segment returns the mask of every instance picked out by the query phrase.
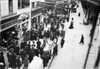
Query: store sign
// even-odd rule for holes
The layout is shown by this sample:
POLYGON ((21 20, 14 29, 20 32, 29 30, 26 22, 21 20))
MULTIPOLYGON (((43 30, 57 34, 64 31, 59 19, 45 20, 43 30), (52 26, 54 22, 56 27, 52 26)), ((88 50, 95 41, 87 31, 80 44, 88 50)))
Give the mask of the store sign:
POLYGON ((3 24, 1 24, 1 31, 0 32, 9 28, 17 24, 18 22, 18 20, 16 19, 14 20, 13 20, 3 24))

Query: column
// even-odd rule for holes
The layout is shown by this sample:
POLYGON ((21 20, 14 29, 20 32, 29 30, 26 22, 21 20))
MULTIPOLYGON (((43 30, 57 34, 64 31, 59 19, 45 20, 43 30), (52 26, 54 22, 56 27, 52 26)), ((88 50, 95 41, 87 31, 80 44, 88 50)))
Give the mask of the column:
POLYGON ((36 18, 36 22, 38 23, 38 15, 36 18))
POLYGON ((88 9, 87 18, 87 24, 89 24, 90 14, 90 9, 88 9))
POLYGON ((31 30, 31 13, 29 13, 29 21, 28 26, 28 30, 31 30))
POLYGON ((38 23, 40 23, 40 16, 42 15, 39 15, 38 18, 38 23))

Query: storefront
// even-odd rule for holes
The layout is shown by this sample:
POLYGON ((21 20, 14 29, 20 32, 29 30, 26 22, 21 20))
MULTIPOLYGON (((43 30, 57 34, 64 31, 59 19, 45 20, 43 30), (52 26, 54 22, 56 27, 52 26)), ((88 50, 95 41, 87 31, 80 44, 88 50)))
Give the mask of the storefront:
POLYGON ((1 26, 0 24, 1 29, 0 32, 2 32, 16 25, 17 25, 18 21, 18 19, 19 15, 16 15, 15 13, 15 15, 2 18, 1 21, 1 26))
MULTIPOLYGON (((9 40, 11 43, 10 39, 13 40, 11 39, 17 40, 15 39, 19 40, 17 38, 17 33, 18 35, 16 28, 17 23, 18 25, 18 19, 19 15, 16 15, 15 13, 15 15, 7 17, 8 18, 4 17, 6 18, 2 18, 0 28, 1 26, 0 35, 0 46, 4 46, 2 43, 5 41, 8 43, 9 43, 9 40)), ((9 45, 10 44, 8 44, 8 45, 9 45)), ((7 46, 5 46, 5 47, 6 47, 7 46)))
POLYGON ((32 28, 33 28, 37 29, 38 25, 42 22, 43 22, 43 21, 42 8, 39 8, 35 10, 30 11, 33 13, 31 13, 32 19, 31 17, 32 21, 31 19, 32 23, 31 21, 32 26, 31 24, 32 28))
POLYGON ((18 19, 19 23, 17 25, 18 34, 19 42, 25 41, 29 40, 29 31, 28 33, 29 29, 28 29, 30 25, 30 21, 29 17, 30 19, 29 13, 24 13, 20 15, 18 19))

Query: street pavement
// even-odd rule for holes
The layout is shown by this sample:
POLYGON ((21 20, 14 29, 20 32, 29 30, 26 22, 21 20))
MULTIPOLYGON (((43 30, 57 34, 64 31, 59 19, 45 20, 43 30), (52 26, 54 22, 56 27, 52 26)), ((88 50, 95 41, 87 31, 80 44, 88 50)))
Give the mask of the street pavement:
POLYGON ((66 32, 65 39, 65 43, 63 48, 59 49, 58 54, 54 59, 52 63, 50 68, 48 69, 83 69, 84 64, 88 48, 88 45, 90 40, 90 36, 89 36, 91 28, 92 28, 91 24, 87 25, 84 25, 83 23, 83 19, 85 16, 84 12, 83 11, 81 3, 79 3, 79 8, 77 8, 77 13, 71 13, 70 16, 70 21, 65 23, 65 28, 66 32), (74 25, 74 29, 70 29, 68 28, 70 24, 72 17, 74 18, 74 23, 73 23, 74 25), (84 36, 84 42, 85 44, 83 45, 79 44, 81 38, 81 34, 85 35, 84 36), (78 13, 81 12, 81 16, 79 17, 78 18, 78 13))

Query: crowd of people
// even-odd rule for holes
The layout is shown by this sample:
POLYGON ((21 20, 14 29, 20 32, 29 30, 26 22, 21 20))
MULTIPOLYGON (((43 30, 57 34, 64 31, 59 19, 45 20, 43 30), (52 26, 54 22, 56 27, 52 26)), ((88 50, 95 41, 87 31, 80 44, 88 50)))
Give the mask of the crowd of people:
MULTIPOLYGON (((47 64, 53 55, 57 55, 58 51, 58 47, 57 40, 58 42, 58 37, 62 37, 62 40, 64 40, 64 33, 65 35, 64 27, 64 23, 61 21, 63 20, 58 17, 52 16, 52 13, 51 15, 47 15, 48 17, 49 18, 44 18, 44 24, 41 25, 43 26, 38 25, 40 26, 39 29, 37 29, 33 28, 29 33, 30 33, 30 37, 32 37, 28 40, 25 40, 25 36, 24 38, 19 47, 18 40, 19 39, 13 39, 11 44, 11 42, 10 41, 11 46, 4 46, 7 47, 8 52, 7 54, 9 65, 9 67, 13 68, 11 69, 16 69, 16 68, 20 69, 21 66, 24 65, 24 68, 22 69, 27 69, 29 64, 33 60, 34 56, 41 57, 39 58, 43 59, 43 67, 46 67, 47 65, 47 64), (49 45, 49 40, 53 42, 49 45), (51 45, 53 50, 50 50, 52 49, 47 47, 50 47, 51 45), (58 29, 61 28, 61 30, 58 29), (47 27, 50 26, 49 28, 47 27), (47 28, 46 30, 44 29, 47 28), (47 23, 46 21, 47 19, 47 23), (32 41, 32 45, 31 43, 32 41), (58 20, 60 21, 57 21, 58 20), (42 40, 44 41, 41 41, 42 40)), ((5 65, 4 58, 2 61, 6 67, 6 63, 5 65)), ((9 44, 5 43, 6 44, 8 45, 9 44)), ((60 44, 63 45, 63 43, 60 44)), ((4 41, 6 42, 5 39, 4 41)), ((28 34, 27 36, 29 36, 28 34)), ((3 56, 2 54, 1 56, 3 56)))
MULTIPOLYGON (((58 38, 61 37, 61 38, 60 42, 61 41, 60 45, 61 43, 61 48, 62 48, 65 41, 64 39, 65 35, 64 24, 65 24, 66 16, 64 13, 60 13, 62 12, 55 14, 57 13, 53 11, 56 9, 53 9, 47 8, 47 10, 44 16, 44 18, 43 23, 38 25, 38 23, 36 27, 32 27, 32 29, 23 34, 23 41, 21 41, 20 46, 18 40, 20 39, 15 36, 13 37, 15 38, 11 38, 7 41, 3 40, 4 43, 3 43, 3 47, 4 45, 5 44, 5 47, 7 47, 7 52, 8 50, 7 54, 8 62, 9 62, 8 67, 12 67, 10 68, 15 69, 17 68, 20 69, 21 66, 24 65, 23 69, 27 69, 29 64, 30 63, 31 63, 34 57, 35 56, 40 57, 43 61, 43 67, 45 67, 49 64, 48 63, 52 56, 54 56, 58 54, 58 40, 59 42, 58 38), (58 16, 56 15, 64 15, 64 17, 58 16), (11 42, 9 43, 8 41, 9 41, 11 42), (50 42, 51 40, 51 44, 50 42), (10 44, 10 46, 8 45, 10 44)), ((6 66, 4 58, 2 51, 0 51, 0 56, 3 56, 1 57, 0 58, 0 62, 3 62, 4 63, 4 67, 6 66)), ((73 22, 72 22, 70 27, 68 28, 73 28, 73 22)), ((69 21, 69 18, 67 18, 67 21, 69 21)), ((69 10, 68 14, 70 12, 69 10)), ((15 34, 14 32, 13 34, 15 34)), ((12 37, 11 35, 10 37, 12 37)))

